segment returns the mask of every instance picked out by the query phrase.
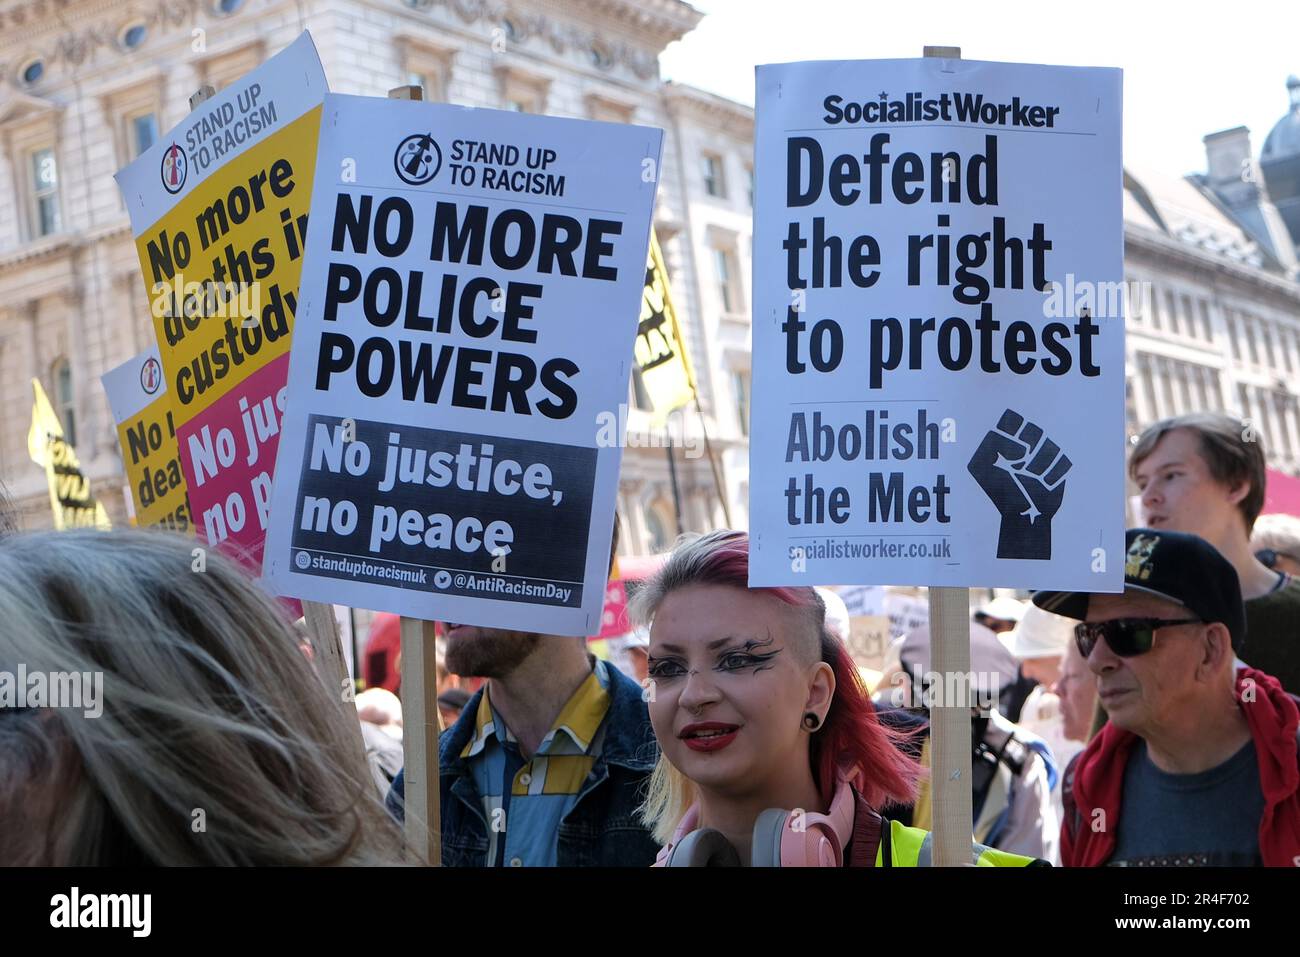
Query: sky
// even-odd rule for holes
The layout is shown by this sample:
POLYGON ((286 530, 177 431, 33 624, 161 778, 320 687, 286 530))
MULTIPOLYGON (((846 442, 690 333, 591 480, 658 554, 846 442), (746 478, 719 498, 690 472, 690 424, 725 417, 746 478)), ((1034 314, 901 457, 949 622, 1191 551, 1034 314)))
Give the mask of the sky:
POLYGON ((660 58, 663 76, 752 105, 755 64, 820 59, 902 58, 920 56, 924 45, 958 45, 967 59, 1123 68, 1125 164, 1173 175, 1205 171, 1204 134, 1241 125, 1249 126, 1253 153, 1257 158, 1269 129, 1288 111, 1287 76, 1300 73, 1300 5, 1291 0, 1230 4, 1152 0, 1065 2, 997 2, 921 0, 895 4, 825 0, 697 0, 693 5, 707 16, 682 40, 671 44, 660 58), (1226 18, 1212 16, 1215 10, 1229 13, 1226 18))

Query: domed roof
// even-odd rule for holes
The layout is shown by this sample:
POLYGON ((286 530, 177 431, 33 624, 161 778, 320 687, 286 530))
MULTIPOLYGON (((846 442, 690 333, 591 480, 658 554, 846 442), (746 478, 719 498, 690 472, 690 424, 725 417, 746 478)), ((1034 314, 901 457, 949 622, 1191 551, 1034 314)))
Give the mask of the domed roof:
POLYGON ((1269 162, 1291 157, 1300 156, 1300 78, 1292 74, 1287 81, 1290 104, 1290 111, 1276 123, 1265 140, 1260 158, 1260 162, 1269 162))

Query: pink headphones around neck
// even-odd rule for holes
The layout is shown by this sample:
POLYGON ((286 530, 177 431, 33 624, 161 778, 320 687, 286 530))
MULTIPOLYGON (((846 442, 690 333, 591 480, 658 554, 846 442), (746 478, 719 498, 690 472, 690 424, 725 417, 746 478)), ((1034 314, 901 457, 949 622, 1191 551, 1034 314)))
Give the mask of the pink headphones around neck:
MULTIPOLYGON (((758 816, 753 829, 751 863, 755 867, 839 867, 843 865, 844 851, 851 840, 855 811, 853 790, 846 780, 841 779, 837 787, 828 814, 767 808, 758 816)), ((671 842, 661 850, 656 865, 678 867, 741 866, 739 854, 720 832, 711 828, 698 828, 699 808, 697 803, 689 809, 678 826, 671 842)))

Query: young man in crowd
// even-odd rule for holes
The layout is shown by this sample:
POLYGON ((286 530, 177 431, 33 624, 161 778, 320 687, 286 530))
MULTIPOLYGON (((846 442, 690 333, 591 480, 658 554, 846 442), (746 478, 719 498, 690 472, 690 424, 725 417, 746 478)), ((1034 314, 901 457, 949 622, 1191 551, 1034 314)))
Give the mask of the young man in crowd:
POLYGON ((1297 772, 1297 704, 1271 675, 1249 667, 1237 668, 1234 651, 1245 634, 1245 617, 1237 578, 1230 563, 1202 538, 1163 529, 1133 529, 1126 536, 1125 590, 1121 595, 1039 591, 1033 599, 1042 608, 1080 620, 1075 639, 1093 674, 1110 719, 1065 772, 1061 859, 1066 866, 1175 866, 1238 865, 1297 866, 1300 862, 1300 784, 1297 772))
POLYGON ((1241 660, 1276 677, 1289 692, 1300 693, 1300 581, 1281 570, 1271 569, 1257 559, 1250 535, 1264 505, 1266 472, 1261 436, 1250 426, 1224 414, 1196 413, 1158 422, 1141 433, 1130 459, 1129 473, 1141 491, 1143 523, 1156 530, 1175 530, 1198 535, 1214 546, 1236 571, 1245 605, 1245 641, 1238 650, 1241 660))
MULTIPOLYGON (((585 639, 447 623, 446 662, 451 673, 488 679, 468 702, 456 723, 439 736, 440 804, 443 866, 651 866, 660 848, 636 815, 643 789, 659 753, 640 685, 588 653, 585 639)), ((404 774, 399 773, 388 796, 388 808, 400 820, 403 814, 404 774)), ((611 562, 618 542, 616 520, 611 562)))

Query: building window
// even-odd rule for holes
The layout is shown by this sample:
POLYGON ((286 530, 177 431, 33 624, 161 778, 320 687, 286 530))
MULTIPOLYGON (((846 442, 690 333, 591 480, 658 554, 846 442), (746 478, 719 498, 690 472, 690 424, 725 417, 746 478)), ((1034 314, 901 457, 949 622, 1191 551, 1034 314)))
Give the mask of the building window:
POLYGON ((48 236, 58 231, 61 227, 58 199, 58 184, 57 165, 53 150, 47 148, 34 151, 31 155, 33 232, 36 237, 48 236))
POLYGON ((749 437, 750 383, 750 374, 746 371, 733 371, 732 376, 740 434, 745 437, 749 437))
POLYGON ((746 166, 747 191, 748 203, 751 210, 754 208, 755 184, 755 174, 752 166, 746 166))
POLYGON ((1277 433, 1272 416, 1273 411, 1268 400, 1268 392, 1263 389, 1255 389, 1256 402, 1265 443, 1265 451, 1271 450, 1276 448, 1277 433))
POLYGON ((739 311, 738 300, 734 287, 731 255, 728 250, 715 247, 713 251, 714 265, 718 286, 718 290, 724 313, 734 313, 739 311))
POLYGON ((1212 396, 1210 389, 1210 376, 1211 370, 1204 366, 1196 367, 1194 380, 1200 411, 1211 411, 1217 403, 1212 396))
POLYGON ((63 428, 65 439, 69 445, 76 446, 76 423, 72 374, 70 365, 66 359, 60 359, 55 366, 54 373, 56 410, 63 428))
POLYGON ((1169 332, 1170 331, 1178 336, 1181 332, 1181 324, 1177 309, 1177 302, 1176 298, 1172 292, 1167 291, 1164 293, 1169 332))
POLYGON ((649 539, 648 546, 651 553, 656 554, 668 551, 671 541, 667 528, 657 508, 648 504, 643 511, 643 515, 649 539))
POLYGON ((1199 302, 1199 308, 1202 324, 1204 338, 1208 341, 1213 341, 1213 333, 1211 320, 1209 312, 1209 305, 1207 300, 1201 299, 1199 302))
MULTIPOLYGON (((394 39, 405 84, 421 87, 424 101, 447 101, 457 47, 434 36, 403 34, 394 39)), ((503 88, 503 101, 508 98, 527 99, 503 88)))
POLYGON ((1173 385, 1173 378, 1168 360, 1163 357, 1157 357, 1157 363, 1158 375, 1160 380, 1161 392, 1167 410, 1166 416, 1174 416, 1186 411, 1178 408, 1173 385))
POLYGON ((1266 321, 1262 321, 1260 325, 1261 331, 1261 339, 1263 344, 1267 365, 1269 369, 1278 369, 1278 364, 1274 348, 1272 324, 1266 321))
POLYGON ((1288 459, 1292 457, 1293 451, 1288 423, 1289 397, 1285 392, 1273 392, 1275 418, 1278 425, 1278 435, 1281 441, 1282 449, 1288 459))
POLYGON ((1239 314, 1228 310, 1226 318, 1226 324, 1228 329, 1231 352, 1234 359, 1240 360, 1242 356, 1238 335, 1238 330, 1239 314))
POLYGON ((615 99, 598 92, 587 93, 586 99, 588 115, 593 119, 599 121, 625 124, 633 122, 636 107, 631 103, 615 99))
POLYGON ((242 7, 244 0, 214 0, 212 6, 215 12, 223 16, 232 15, 242 7))
POLYGON ((1253 318, 1246 318, 1243 324, 1251 364, 1255 365, 1259 365, 1259 352, 1257 346, 1255 335, 1254 322, 1253 318))
POLYGON ((640 368, 634 364, 631 371, 630 382, 631 406, 639 411, 653 412, 654 407, 646 389, 640 368))
POLYGON ((19 74, 22 84, 26 86, 32 86, 38 83, 43 76, 44 72, 44 64, 42 60, 37 59, 27 63, 20 69, 19 74))
POLYGON ((706 192, 710 196, 721 198, 725 197, 725 186, 723 175, 722 158, 714 154, 705 153, 702 158, 702 170, 706 192))
MULTIPOLYGON (((1154 378, 1154 371, 1148 354, 1138 353, 1137 357, 1138 363, 1138 373, 1141 381, 1148 414, 1152 420, 1161 418, 1156 398, 1154 378)), ((1139 424, 1145 425, 1150 423, 1144 422, 1139 424)))
POLYGON ((1159 290, 1153 290, 1150 299, 1150 314, 1149 318, 1152 326, 1157 329, 1162 328, 1161 305, 1160 306, 1162 295, 1159 290))
POLYGON ((156 113, 150 112, 132 117, 129 122, 130 145, 132 158, 137 157, 149 149, 158 138, 158 126, 156 113))
POLYGON ((135 23, 124 29, 120 37, 120 43, 123 48, 128 51, 134 50, 140 47, 143 43, 147 36, 147 27, 142 23, 135 23))
POLYGON ((550 80, 544 76, 523 70, 513 66, 503 65, 496 69, 501 85, 501 101, 506 109, 518 112, 541 114, 546 112, 550 80))
POLYGON ((1190 412, 1196 410, 1196 401, 1192 392, 1188 367, 1182 363, 1176 363, 1174 371, 1177 381, 1177 390, 1181 405, 1181 409, 1185 412, 1190 412))

